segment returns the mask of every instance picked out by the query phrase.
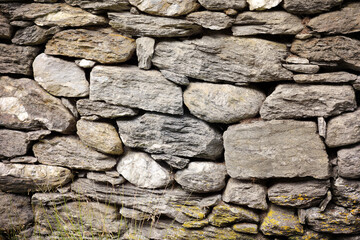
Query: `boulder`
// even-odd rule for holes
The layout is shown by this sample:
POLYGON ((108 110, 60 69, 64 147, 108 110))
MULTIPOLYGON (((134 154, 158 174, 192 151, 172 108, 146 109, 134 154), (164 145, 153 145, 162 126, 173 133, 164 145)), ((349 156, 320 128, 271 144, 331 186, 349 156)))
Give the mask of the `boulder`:
POLYGON ((234 19, 228 16, 224 13, 219 12, 207 11, 202 11, 198 12, 195 12, 188 15, 187 15, 186 19, 199 25, 205 28, 212 30, 220 30, 225 29, 231 27, 231 26, 234 21, 234 19))
POLYGON ((346 178, 350 178, 354 179, 356 178, 360 178, 360 144, 349 148, 341 149, 337 152, 338 166, 338 172, 339 176, 346 178))
POLYGON ((284 0, 283 4, 283 8, 288 12, 301 15, 315 14, 318 13, 328 11, 334 7, 342 4, 343 0, 290 0, 284 0))
POLYGON ((152 15, 163 16, 169 16, 173 17, 178 16, 185 15, 189 13, 194 11, 200 7, 196 0, 177 0, 173 1, 165 0, 156 1, 148 0, 129 0, 130 4, 136 7, 141 11, 152 15))

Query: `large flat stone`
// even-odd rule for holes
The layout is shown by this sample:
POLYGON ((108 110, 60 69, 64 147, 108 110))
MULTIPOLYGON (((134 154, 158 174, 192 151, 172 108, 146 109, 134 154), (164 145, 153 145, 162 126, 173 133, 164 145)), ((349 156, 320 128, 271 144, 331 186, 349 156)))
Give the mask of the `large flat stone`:
POLYGON ((219 82, 224 81, 236 83, 255 82, 263 82, 285 80, 289 80, 293 77, 291 72, 282 67, 280 60, 285 57, 287 53, 285 45, 265 40, 252 38, 243 38, 220 35, 206 36, 199 39, 179 41, 164 41, 157 44, 155 48, 155 53, 153 59, 153 64, 162 70, 166 70, 189 77, 211 82, 219 82))
POLYGON ((19 79, 14 79, 7 77, 0 77, 0 125, 10 128, 21 129, 33 129, 46 128, 52 131, 55 131, 63 133, 69 133, 73 131, 75 127, 75 120, 71 113, 64 107, 60 100, 50 95, 44 90, 33 80, 23 78, 19 79))
POLYGON ((183 114, 182 101, 182 92, 181 88, 164 78, 160 72, 155 70, 150 70, 148 71, 142 70, 135 66, 128 66, 113 67, 115 66, 97 66, 93 68, 90 77, 90 100, 102 100, 108 103, 113 104, 153 111, 172 114, 183 114))
POLYGON ((199 3, 205 8, 209 10, 220 10, 235 9, 239 10, 244 9, 247 5, 246 0, 199 0, 199 3))
POLYGON ((225 29, 231 27, 231 26, 234 21, 234 19, 228 16, 224 13, 219 12, 207 11, 198 11, 200 12, 195 12, 188 15, 187 15, 186 19, 199 25, 205 28, 212 30, 220 30, 225 29))
POLYGON ((150 113, 145 113, 145 114, 133 120, 118 120, 117 123, 120 136, 125 146, 135 148, 139 148, 151 153, 165 153, 177 156, 190 157, 194 157, 214 160, 219 157, 222 153, 223 148, 221 135, 218 131, 202 121, 189 116, 176 117, 150 113))
POLYGON ((350 210, 353 215, 359 215, 360 211, 360 181, 356 180, 350 180, 339 177, 334 181, 332 188, 333 196, 333 200, 336 204, 344 207, 350 210))
POLYGON ((338 162, 338 173, 341 177, 348 178, 352 178, 357 179, 355 178, 360 178, 360 144, 349 148, 341 149, 337 152, 338 162))
POLYGON ((12 35, 12 26, 10 24, 8 19, 1 13, 0 14, 0 39, 10 39, 12 35))
POLYGON ((84 9, 90 11, 103 11, 107 10, 114 11, 125 11, 130 9, 131 7, 128 0, 114 0, 110 1, 98 0, 90 0, 92 1, 86 0, 65 0, 66 3, 72 6, 79 6, 84 9))
POLYGON ((48 40, 55 34, 60 31, 61 31, 61 28, 56 26, 48 29, 34 25, 24 28, 20 29, 17 31, 12 39, 12 43, 19 45, 39 45, 44 43, 48 40))
POLYGON ((292 0, 284 0, 283 7, 286 11, 297 14, 313 14, 328 11, 332 8, 339 5, 344 1, 342 0, 292 0))
POLYGON ((341 72, 322 73, 314 74, 297 74, 293 76, 294 81, 297 83, 342 83, 355 82, 357 79, 357 75, 346 72, 341 71, 341 72))
POLYGON ((67 30, 57 33, 46 45, 45 53, 51 55, 60 55, 79 58, 83 58, 96 61, 102 63, 117 63, 124 62, 131 58, 135 50, 135 41, 132 39, 121 35, 111 29, 88 30, 84 29, 73 29, 71 30, 67 30), (82 38, 82 42, 78 40, 82 38))
POLYGON ((316 124, 312 122, 303 122, 291 120, 274 120, 270 121, 259 121, 234 125, 230 126, 224 133, 225 161, 228 173, 232 178, 242 179, 261 178, 261 179, 281 177, 285 178, 298 177, 312 177, 320 179, 328 178, 329 174, 329 164, 324 144, 316 133, 317 129, 316 124))
POLYGON ((295 118, 323 117, 327 117, 341 114, 343 112, 355 110, 357 104, 356 103, 355 92, 351 86, 309 85, 285 84, 279 84, 276 88, 265 100, 260 110, 260 114, 263 119, 295 118))
POLYGON ((10 6, 9 11, 9 15, 11 16, 11 20, 35 20, 36 18, 44 16, 51 13, 55 13, 61 10, 63 4, 57 4, 59 3, 52 4, 34 3, 31 3, 27 4, 22 4, 10 6))
POLYGON ((194 11, 200 7, 196 0, 177 0, 173 1, 163 0, 158 1, 146 0, 129 0, 130 4, 131 4, 139 9, 140 11, 145 12, 152 15, 163 16, 178 16, 185 15, 189 13, 194 11))

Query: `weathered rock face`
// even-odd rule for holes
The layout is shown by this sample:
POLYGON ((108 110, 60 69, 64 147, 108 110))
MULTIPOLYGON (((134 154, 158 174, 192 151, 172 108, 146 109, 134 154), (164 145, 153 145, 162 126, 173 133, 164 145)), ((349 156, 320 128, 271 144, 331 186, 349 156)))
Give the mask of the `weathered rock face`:
POLYGON ((257 224, 251 223, 238 223, 233 225, 232 229, 237 232, 249 234, 257 234, 258 232, 258 228, 257 224))
POLYGON ((153 153, 165 153, 179 156, 190 157, 194 157, 214 160, 220 156, 223 150, 221 133, 204 122, 188 116, 174 117, 157 114, 147 113, 133 120, 118 120, 117 123, 120 136, 125 146, 143 149, 148 152, 153 153))
POLYGON ((12 27, 9 23, 9 21, 4 15, 0 13, 0 39, 10 39, 12 34, 12 27))
POLYGON ((183 114, 182 103, 182 89, 164 78, 160 72, 153 70, 147 71, 141 70, 134 66, 123 66, 119 67, 105 66, 95 66, 91 73, 90 80, 90 100, 102 100, 108 103, 130 107, 138 108, 146 110, 172 114, 183 114))
POLYGON ((240 181, 234 178, 230 178, 224 191, 222 196, 222 200, 226 202, 235 204, 248 206, 249 208, 253 208, 257 209, 266 210, 268 206, 266 200, 267 190, 265 186, 255 183, 244 181, 240 181))
POLYGON ((319 181, 311 180, 309 181, 294 182, 282 183, 277 183, 268 188, 268 196, 270 201, 275 204, 283 206, 301 208, 305 208, 315 206, 321 202, 327 193, 330 186, 330 181, 319 181))
POLYGON ((8 158, 18 156, 25 155, 29 147, 30 142, 26 133, 19 131, 0 129, 0 159, 3 158, 8 158))
POLYGON ((51 166, 41 165, 17 164, 5 164, 0 162, 0 189, 1 191, 17 193, 27 193, 31 191, 48 191, 56 187, 64 185, 70 181, 72 177, 71 171, 67 168, 51 166))
POLYGON ((175 175, 175 181, 181 185, 185 189, 191 192, 197 192, 201 193, 214 192, 219 191, 224 188, 226 184, 225 182, 225 178, 227 174, 225 166, 223 163, 207 162, 190 162, 186 169, 177 171, 175 175))
POLYGON ((128 0, 114 0, 110 1, 98 0, 94 0, 88 1, 90 0, 65 0, 65 2, 73 6, 79 6, 84 9, 88 10, 97 11, 107 10, 116 11, 120 11, 129 10, 131 6, 128 0))
POLYGON ((198 83, 191 83, 184 93, 184 102, 185 104, 193 115, 208 122, 221 123, 233 123, 243 119, 254 117, 258 114, 260 107, 265 99, 265 95, 259 90, 243 87, 238 87, 226 84, 198 83))
POLYGON ((264 10, 272 8, 277 6, 282 0, 245 0, 248 2, 250 10, 264 10))
MULTIPOLYGON (((308 230, 305 230, 303 235, 297 235, 291 236, 287 239, 292 240, 330 240, 330 237, 328 235, 321 233, 320 233, 313 231, 306 229, 308 230)), ((345 238, 342 239, 345 240, 345 238)))
POLYGON ((117 63, 124 62, 131 58, 135 50, 135 41, 132 39, 121 35, 110 29, 93 30, 77 29, 67 30, 57 33, 46 45, 45 53, 51 55, 60 55, 72 57, 83 58, 96 61, 102 63, 117 63), (79 41, 80 38, 84 41, 79 41))
POLYGON ((146 153, 129 151, 125 153, 125 155, 121 157, 119 162, 117 166, 117 171, 127 180, 138 187, 154 189, 155 188, 163 188, 169 186, 173 180, 173 178, 170 173, 170 171, 160 165, 146 153))
POLYGON ((262 82, 284 80, 291 79, 292 73, 282 67, 279 60, 286 56, 286 49, 285 45, 272 42, 260 39, 231 37, 220 35, 214 36, 207 36, 200 39, 193 40, 177 41, 164 41, 157 44, 155 48, 155 53, 153 59, 153 64, 162 70, 166 70, 186 76, 211 82, 215 82, 224 81, 236 83, 251 82, 262 82))
POLYGON ((12 43, 19 45, 36 45, 43 44, 55 34, 60 31, 61 31, 61 28, 57 27, 52 27, 48 29, 34 25, 21 29, 19 29, 15 34, 15 35, 12 40, 12 43))
POLYGON ((282 84, 277 86, 275 90, 271 95, 267 97, 262 106, 260 112, 262 119, 295 118, 320 117, 326 117, 336 115, 346 111, 353 111, 356 107, 355 92, 351 86, 340 86, 318 85, 306 85, 286 84, 282 84))
POLYGON ((320 69, 321 68, 317 65, 309 64, 283 64, 283 68, 284 67, 289 70, 295 72, 300 73, 313 74, 317 73, 320 69))
POLYGON ((349 113, 345 113, 339 116, 333 118, 328 122, 327 129, 327 135, 325 140, 327 147, 334 147, 343 146, 360 142, 360 122, 358 121, 360 117, 360 109, 349 113))
POLYGON ((300 18, 292 14, 281 11, 271 11, 267 12, 244 12, 237 15, 232 31, 234 36, 242 36, 262 34, 273 34, 271 35, 279 34, 294 35, 298 33, 302 30, 304 26, 303 26, 300 18))
POLYGON ((157 161, 164 161, 170 166, 173 168, 178 169, 182 169, 186 167, 190 161, 190 159, 176 156, 174 156, 166 154, 151 154, 151 157, 157 161))
POLYGON ((338 173, 341 177, 348 178, 360 178, 360 145, 356 145, 356 146, 350 148, 342 149, 337 152, 338 160, 338 173))
POLYGON ((313 14, 328 11, 332 8, 339 5, 344 1, 342 0, 292 0, 284 0, 283 6, 286 11, 297 14, 313 14))
POLYGON ((209 10, 221 10, 232 9, 236 9, 240 10, 245 8, 247 5, 246 0, 199 0, 199 3, 205 8, 209 10))
POLYGON ((328 160, 324 145, 319 137, 316 133, 316 124, 311 122, 302 122, 290 120, 274 120, 266 122, 260 121, 249 123, 230 126, 224 134, 225 162, 228 174, 233 178, 242 179, 260 178, 289 177, 304 177, 309 176, 320 179, 328 178, 329 174, 328 160))
POLYGON ((334 181, 333 188, 333 196, 334 202, 338 205, 342 206, 350 210, 353 215, 358 215, 360 212, 360 181, 354 180, 349 180, 339 177, 334 181))
POLYGON ((59 99, 57 99, 46 92, 33 80, 23 78, 21 79, 14 79, 7 77, 0 77, 0 125, 10 128, 23 129, 38 129, 44 127, 50 130, 65 133, 69 133, 73 131, 75 126, 75 119, 63 105, 59 99))
POLYGON ((98 152, 88 147, 80 141, 80 139, 74 136, 58 136, 50 139, 46 139, 34 145, 33 148, 34 153, 40 163, 47 164, 47 165, 64 166, 71 168, 78 169, 83 169, 97 171, 101 171, 108 170, 115 166, 117 162, 115 158, 106 155, 98 152))
POLYGON ((12 20, 35 20, 36 18, 44 16, 48 14, 53 13, 60 11, 63 5, 64 4, 49 4, 35 3, 32 3, 28 4, 22 4, 10 6, 10 8, 14 7, 9 12, 12 20))
POLYGON ((150 69, 151 67, 151 62, 154 51, 155 43, 155 39, 147 37, 141 37, 137 39, 136 40, 136 51, 139 63, 138 66, 141 69, 150 69))
POLYGON ((225 29, 231 27, 231 26, 234 21, 234 19, 228 16, 224 13, 208 11, 199 11, 201 12, 196 12, 189 14, 186 18, 186 19, 199 25, 205 28, 212 30, 220 30, 225 29))
POLYGON ((297 74, 293 76, 294 81, 298 83, 340 83, 355 82, 357 78, 357 75, 345 72, 333 72, 331 73, 308 74, 297 74))
POLYGON ((99 172, 88 172, 86 176, 87 178, 96 182, 103 183, 107 184, 108 183, 115 186, 115 185, 119 185, 122 184, 126 182, 126 179, 121 176, 120 176, 118 172, 114 171, 111 171, 103 173, 99 172), (117 174, 118 175, 113 174, 113 172, 116 172, 117 174))

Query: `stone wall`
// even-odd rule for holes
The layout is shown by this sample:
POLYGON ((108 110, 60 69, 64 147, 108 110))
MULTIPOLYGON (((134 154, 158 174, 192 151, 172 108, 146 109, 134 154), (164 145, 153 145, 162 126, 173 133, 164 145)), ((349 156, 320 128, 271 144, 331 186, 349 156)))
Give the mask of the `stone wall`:
POLYGON ((301 240, 360 239, 360 206, 360 116, 359 101, 360 79, 360 2, 348 0, 74 0, 23 0, 16 1, 0 0, 0 239, 225 239, 282 239, 301 240))

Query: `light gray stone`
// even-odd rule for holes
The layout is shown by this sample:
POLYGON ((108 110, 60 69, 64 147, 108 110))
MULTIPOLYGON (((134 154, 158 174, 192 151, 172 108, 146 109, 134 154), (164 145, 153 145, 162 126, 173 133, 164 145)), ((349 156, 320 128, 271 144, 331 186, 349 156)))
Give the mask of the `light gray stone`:
POLYGON ((80 116, 76 108, 76 102, 75 100, 77 99, 65 98, 61 98, 61 101, 64 106, 69 110, 76 119, 79 119, 80 117, 80 116))
POLYGON ((359 215, 360 211, 360 181, 356 180, 349 180, 339 177, 334 181, 332 188, 333 194, 333 200, 335 204, 342 206, 350 210, 353 215, 359 215))
POLYGON ((190 84, 184 93, 184 103, 193 115, 208 122, 217 123, 234 123, 247 118, 255 117, 258 113, 262 104, 265 99, 265 94, 258 90, 244 87, 239 87, 231 85, 225 84, 199 83, 190 83, 190 84))
POLYGON ((79 138, 75 136, 57 136, 52 138, 43 140, 33 146, 33 151, 39 162, 43 164, 59 166, 63 166, 76 169, 80 169, 96 171, 101 171, 108 170, 112 168, 116 165, 116 159, 91 149, 81 142, 79 138))
POLYGON ((199 25, 205 28, 212 30, 220 30, 225 29, 231 27, 233 22, 234 22, 234 19, 228 16, 224 13, 219 12, 207 11, 202 11, 198 12, 195 12, 188 15, 187 15, 186 19, 199 25))
POLYGON ((215 160, 221 155, 223 150, 221 133, 206 123, 202 121, 189 116, 176 117, 150 113, 145 113, 145 114, 133 120, 118 120, 117 123, 120 136, 125 146, 135 148, 139 148, 151 153, 164 153, 177 156, 201 158, 215 160))
POLYGON ((152 15, 163 16, 172 16, 172 17, 184 15, 194 11, 200 7, 196 0, 162 0, 158 1, 146 0, 129 0, 130 4, 131 4, 139 9, 140 11, 145 12, 152 15))
POLYGON ((246 0, 199 0, 199 3, 205 8, 209 10, 222 10, 233 9, 240 10, 244 9, 247 5, 246 0))
POLYGON ((285 60, 286 63, 295 64, 308 64, 310 63, 308 59, 296 56, 297 55, 289 55, 285 60))
POLYGON ((188 78, 184 75, 175 73, 165 70, 160 70, 161 74, 167 79, 170 81, 174 82, 176 84, 184 86, 188 86, 190 82, 188 78))
POLYGON ((27 152, 30 146, 30 142, 28 138, 28 135, 24 132, 12 130, 2 129, 0 129, 0 159, 3 158, 9 158, 17 156, 25 155, 27 152))
POLYGON ((323 137, 324 139, 326 136, 326 122, 324 118, 325 117, 318 117, 317 120, 318 126, 318 130, 319 136, 323 137))
POLYGON ((303 14, 307 15, 308 14, 313 14, 328 11, 334 7, 340 5, 344 1, 342 0, 284 0, 283 7, 287 12, 290 12, 296 14, 303 14))
POLYGON ((125 11, 130 9, 131 7, 128 0, 113 0, 109 1, 99 0, 65 0, 66 3, 72 6, 79 6, 84 9, 90 11, 103 11, 107 10, 114 11, 125 11))
POLYGON ((220 35, 206 36, 199 39, 179 41, 164 41, 157 44, 155 48, 155 53, 153 59, 153 64, 161 70, 165 70, 189 77, 211 82, 221 82, 223 81, 235 83, 258 82, 263 82, 284 80, 288 80, 292 79, 292 73, 281 66, 280 60, 287 55, 286 47, 285 45, 272 42, 265 40, 253 38, 243 38, 220 35), (258 59, 254 62, 252 59, 258 59))
POLYGON ((22 157, 17 157, 10 159, 10 163, 26 163, 30 164, 37 163, 37 158, 29 156, 20 156, 22 157))
POLYGON ((260 184, 245 181, 241 181, 233 178, 230 178, 227 184, 222 196, 222 200, 228 203, 233 203, 239 205, 244 205, 248 207, 257 209, 266 210, 268 207, 266 200, 267 191, 266 187, 260 184))
POLYGON ((227 174, 225 166, 223 163, 197 161, 195 162, 190 162, 186 168, 181 170, 178 170, 175 175, 175 181, 179 184, 185 189, 191 192, 197 192, 201 193, 214 192, 222 190, 226 186, 225 178, 227 174))
POLYGON ((10 39, 12 36, 12 26, 10 24, 9 19, 7 19, 1 12, 0 15, 0 39, 10 39))
POLYGON ((348 145, 360 142, 360 121, 359 123, 360 115, 360 109, 357 109, 355 112, 345 113, 339 116, 333 118, 328 121, 327 130, 327 134, 325 142, 328 147, 336 147, 348 145))
POLYGON ((57 27, 52 27, 48 29, 34 25, 21 29, 20 29, 16 32, 14 37, 12 39, 12 43, 19 45, 37 45, 45 43, 48 40, 55 34, 60 31, 61 31, 61 28, 57 27))
POLYGON ((21 4, 10 6, 9 13, 11 20, 35 20, 36 18, 44 16, 51 13, 55 13, 61 10, 61 9, 64 4, 59 4, 57 3, 53 4, 31 3, 29 4, 21 4))
POLYGON ((108 103, 147 110, 165 113, 183 115, 182 98, 182 89, 164 78, 161 73, 155 70, 146 71, 130 65, 122 66, 99 66, 94 67, 90 76, 90 100, 102 100, 108 103))
POLYGON ((75 64, 82 68, 91 68, 95 66, 96 62, 95 61, 84 59, 80 59, 82 60, 75 60, 75 64))
POLYGON ((128 151, 121 157, 117 167, 117 171, 128 181, 138 187, 145 188, 153 189, 158 188, 164 188, 168 186, 173 182, 173 178, 169 170, 165 168, 158 164, 155 160, 151 158, 149 154, 141 152, 128 151))
POLYGON ((144 213, 138 210, 134 209, 126 208, 127 207, 123 207, 120 209, 120 213, 123 217, 133 219, 138 221, 142 221, 151 220, 152 216, 151 214, 144 213))
POLYGON ((126 182, 126 179, 121 176, 115 176, 117 177, 111 176, 107 175, 109 174, 98 172, 88 172, 86 176, 88 179, 101 183, 105 183, 105 184, 109 183, 112 185, 118 185, 122 184, 126 182))
POLYGON ((260 110, 260 114, 263 119, 295 118, 323 117, 327 117, 341 114, 342 112, 351 111, 356 108, 355 92, 351 86, 321 85, 308 85, 286 84, 279 84, 273 93, 266 98, 260 110))
POLYGON ((324 73, 314 74, 297 74, 293 76, 294 81, 298 83, 340 83, 355 82, 357 78, 357 75, 346 72, 341 71, 339 72, 324 73))
POLYGON ((270 121, 257 121, 250 123, 239 124, 230 126, 224 133, 225 161, 228 173, 232 178, 243 179, 259 178, 264 179, 268 178, 281 177, 287 178, 296 177, 313 177, 319 179, 325 179, 329 177, 329 164, 324 144, 316 133, 317 129, 316 124, 312 122, 303 122, 291 120, 274 120, 270 121))
POLYGON ((309 64, 283 64, 283 68, 284 67, 289 70, 294 72, 301 73, 313 74, 317 73, 320 69, 321 68, 317 65, 309 64))
POLYGON ((337 152, 338 166, 338 173, 341 177, 348 178, 360 178, 360 144, 349 148, 341 149, 337 152))
POLYGON ((159 161, 164 161, 170 166, 173 168, 178 169, 182 169, 186 167, 190 161, 190 159, 176 156, 174 156, 166 154, 151 154, 151 156, 154 160, 159 161))
POLYGON ((141 69, 150 69, 151 67, 151 62, 154 51, 155 41, 155 39, 147 37, 141 37, 137 39, 136 40, 136 51, 138 59, 138 67, 141 69))
POLYGON ((45 91, 34 81, 26 78, 16 79, 5 77, 0 77, 0 125, 8 128, 25 129, 33 129, 46 128, 52 131, 55 131, 63 133, 71 133, 75 127, 75 120, 71 113, 63 106, 60 100, 52 96, 45 91))
POLYGON ((199 26, 189 21, 181 19, 170 18, 164 17, 159 17, 140 14, 133 14, 126 12, 121 13, 117 13, 109 12, 108 16, 110 20, 109 24, 115 29, 122 33, 127 34, 131 36, 137 36, 160 37, 183 37, 188 36, 195 35, 201 32, 202 28, 199 26))
POLYGON ((249 5, 250 10, 263 10, 270 9, 277 6, 283 0, 246 0, 249 5))

